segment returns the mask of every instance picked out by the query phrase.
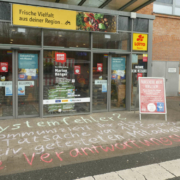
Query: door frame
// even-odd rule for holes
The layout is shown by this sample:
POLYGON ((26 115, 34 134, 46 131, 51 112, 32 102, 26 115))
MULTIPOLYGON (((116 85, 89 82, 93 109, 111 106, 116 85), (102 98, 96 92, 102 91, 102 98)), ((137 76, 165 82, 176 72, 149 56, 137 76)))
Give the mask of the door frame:
MULTIPOLYGON (((127 91, 128 84, 127 82, 128 78, 127 77, 129 76, 128 73, 132 74, 128 70, 128 66, 131 66, 128 63, 129 58, 130 60, 130 54, 123 54, 116 52, 118 53, 114 53, 108 52, 109 53, 97 52, 93 52, 92 57, 92 69, 93 67, 93 55, 96 54, 108 54, 108 59, 107 66, 108 64, 108 69, 107 74, 108 72, 107 79, 107 109, 101 110, 92 110, 92 113, 102 112, 106 112, 121 111, 129 109, 127 107, 127 106, 129 91, 127 91), (111 106, 111 63, 112 57, 114 54, 122 56, 126 56, 126 90, 125 89, 126 93, 126 96, 125 94, 126 100, 126 107, 124 108, 116 108, 112 109, 111 106)), ((92 82, 91 86, 93 87, 93 68, 92 71, 92 82)), ((94 93, 92 88, 92 102, 93 100, 93 93, 94 93)), ((93 101, 92 104, 93 106, 93 101)), ((130 98, 131 100, 131 97, 130 98)))
POLYGON ((40 117, 41 107, 42 102, 40 96, 40 92, 42 92, 43 88, 43 84, 41 87, 41 74, 43 73, 40 67, 41 67, 41 51, 38 49, 17 49, 13 51, 13 79, 14 77, 13 82, 13 115, 15 119, 25 118, 32 117, 40 117), (38 75, 39 81, 39 111, 38 115, 18 115, 18 51, 29 51, 29 52, 33 51, 37 51, 39 56, 39 63, 38 67, 39 77, 38 75))

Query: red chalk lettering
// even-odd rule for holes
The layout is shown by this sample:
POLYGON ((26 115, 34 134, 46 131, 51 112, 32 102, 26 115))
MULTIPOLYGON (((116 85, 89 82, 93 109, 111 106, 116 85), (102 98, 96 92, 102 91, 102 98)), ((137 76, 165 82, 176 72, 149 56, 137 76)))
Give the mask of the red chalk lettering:
POLYGON ((170 135, 169 138, 170 138, 174 141, 176 142, 180 142, 180 136, 173 134, 175 135, 170 135))
POLYGON ((126 149, 126 146, 122 144, 118 143, 116 143, 115 146, 116 148, 122 150, 126 149), (117 145, 120 145, 124 147, 122 148, 121 148, 117 145))
POLYGON ((64 161, 63 160, 60 156, 60 154, 63 154, 65 152, 56 153, 58 152, 55 153, 57 157, 58 157, 60 161, 64 161))
POLYGON ((149 140, 142 140, 145 142, 139 141, 139 142, 146 146, 148 146, 155 145, 153 143, 148 141, 149 140))
POLYGON ((0 161, 0 170, 4 169, 5 166, 2 166, 2 161, 0 161))
POLYGON ((160 140, 164 146, 165 145, 172 145, 172 141, 171 141, 166 137, 162 137, 164 138, 160 138, 160 140), (167 143, 168 143, 169 144, 167 144, 167 143))
POLYGON ((129 142, 130 142, 134 145, 139 148, 142 148, 136 144, 134 140, 130 140, 129 142))
POLYGON ((157 145, 160 145, 155 141, 161 142, 159 143, 163 143, 158 139, 152 138, 150 138, 150 142, 151 141, 157 145))
POLYGON ((96 149, 101 146, 96 146, 92 145, 92 148, 98 153, 100 152, 96 149))
POLYGON ((77 148, 70 151, 70 156, 75 157, 79 156, 77 155, 82 155, 82 153, 80 153, 80 152, 77 148), (75 155, 73 155, 73 152, 75 152, 75 155))
POLYGON ((23 153, 24 156, 28 163, 32 166, 33 161, 35 156, 35 153, 32 154, 31 162, 30 160, 29 160, 25 153, 23 153))
POLYGON ((127 144, 130 142, 124 142, 123 144, 128 147, 131 148, 133 148, 129 145, 127 144))
POLYGON ((114 146, 112 144, 110 149, 110 147, 105 147, 105 150, 101 145, 100 147, 104 152, 113 151, 114 151, 114 146))
POLYGON ((44 160, 45 159, 49 157, 51 155, 48 153, 44 153, 46 154, 42 154, 41 157, 40 157, 43 162, 50 163, 54 160, 52 159, 48 161, 44 160))
POLYGON ((94 151, 89 148, 88 148, 84 147, 86 148, 81 148, 81 149, 85 155, 88 155, 85 150, 89 150, 90 152, 94 154, 94 151))

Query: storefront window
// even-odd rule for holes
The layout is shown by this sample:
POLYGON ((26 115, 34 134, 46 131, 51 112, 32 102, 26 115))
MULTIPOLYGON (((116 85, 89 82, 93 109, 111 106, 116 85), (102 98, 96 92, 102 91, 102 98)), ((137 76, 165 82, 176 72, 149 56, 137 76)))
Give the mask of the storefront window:
POLYGON ((11 28, 10 23, 6 23, 0 22, 0 43, 3 44, 14 44, 31 45, 41 45, 41 29, 29 28, 24 28, 12 27, 11 28))
POLYGON ((0 20, 9 20, 10 22, 11 16, 11 7, 9 3, 1 2, 0 3, 0 20))
POLYGON ((110 34, 106 34, 94 33, 93 36, 93 48, 111 49, 121 49, 123 51, 129 51, 130 47, 130 33, 126 33, 110 34))
POLYGON ((77 48, 78 47, 85 48, 89 48, 89 33, 85 32, 79 32, 65 31, 61 31, 45 30, 44 33, 44 45, 47 46, 54 46, 69 47, 73 47, 77 48))
POLYGON ((44 51, 44 75, 43 79, 44 89, 44 102, 43 100, 44 108, 44 115, 53 115, 66 114, 85 113, 90 111, 90 84, 89 86, 90 76, 89 74, 90 70, 90 53, 86 52, 72 52, 65 51, 67 52, 55 51, 44 51))
POLYGON ((147 63, 148 59, 147 54, 139 55, 133 54, 132 57, 132 77, 131 94, 131 109, 134 110, 136 108, 138 108, 138 102, 139 102, 137 94, 138 94, 138 78, 141 77, 147 77, 147 63))
POLYGON ((13 96, 12 83, 12 51, 0 50, 0 117, 13 116, 13 101, 12 94, 13 96))
POLYGON ((133 22, 133 31, 140 32, 148 32, 148 28, 149 20, 148 19, 136 18, 138 19, 134 19, 133 22))
POLYGON ((132 25, 131 21, 132 22, 130 18, 129 17, 119 16, 118 19, 118 30, 129 31, 131 31, 131 23, 132 25))

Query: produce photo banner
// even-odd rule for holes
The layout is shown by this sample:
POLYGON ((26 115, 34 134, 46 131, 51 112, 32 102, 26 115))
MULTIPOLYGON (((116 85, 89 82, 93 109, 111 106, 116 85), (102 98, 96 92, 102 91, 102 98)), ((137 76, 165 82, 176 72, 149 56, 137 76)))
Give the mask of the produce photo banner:
POLYGON ((73 30, 88 31, 109 32, 115 33, 116 32, 117 22, 117 17, 115 16, 102 14, 98 13, 82 12, 67 10, 40 7, 23 5, 13 4, 12 12, 13 18, 13 25, 22 26, 37 27, 41 28, 62 29, 73 30))

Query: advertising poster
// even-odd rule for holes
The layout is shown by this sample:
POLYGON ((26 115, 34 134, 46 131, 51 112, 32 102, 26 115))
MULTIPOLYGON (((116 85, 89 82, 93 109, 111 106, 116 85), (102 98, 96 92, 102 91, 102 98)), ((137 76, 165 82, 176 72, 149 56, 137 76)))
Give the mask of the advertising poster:
POLYGON ((67 10, 59 9, 48 8, 23 5, 13 4, 13 16, 12 14, 13 20, 13 25, 24 26, 37 27, 46 28, 67 29, 74 30, 87 31, 112 32, 116 32, 117 30, 117 16, 115 16, 104 14, 96 13, 84 12, 67 10), (25 12, 31 12, 29 13, 23 13, 25 12))
POLYGON ((102 72, 103 70, 103 64, 101 63, 97 63, 97 72, 102 72))
POLYGON ((111 62, 111 66, 112 74, 111 79, 114 80, 119 78, 120 80, 120 78, 123 79, 125 78, 125 58, 120 58, 116 57, 118 58, 112 58, 111 62))
POLYGON ((81 74, 81 66, 80 65, 76 65, 75 67, 74 65, 74 74, 79 75, 81 74))
POLYGON ((18 54, 18 64, 19 72, 18 76, 19 80, 26 80, 37 79, 38 77, 38 72, 37 74, 38 68, 38 54, 18 54))
POLYGON ((140 77, 139 80, 139 95, 140 101, 139 106, 140 104, 140 113, 151 114, 166 114, 166 100, 164 84, 164 78, 150 78, 140 77))
POLYGON ((8 72, 8 63, 6 62, 0 62, 0 72, 8 72))
POLYGON ((66 53, 62 53, 56 52, 55 55, 55 60, 56 62, 65 63, 66 61, 66 53))

